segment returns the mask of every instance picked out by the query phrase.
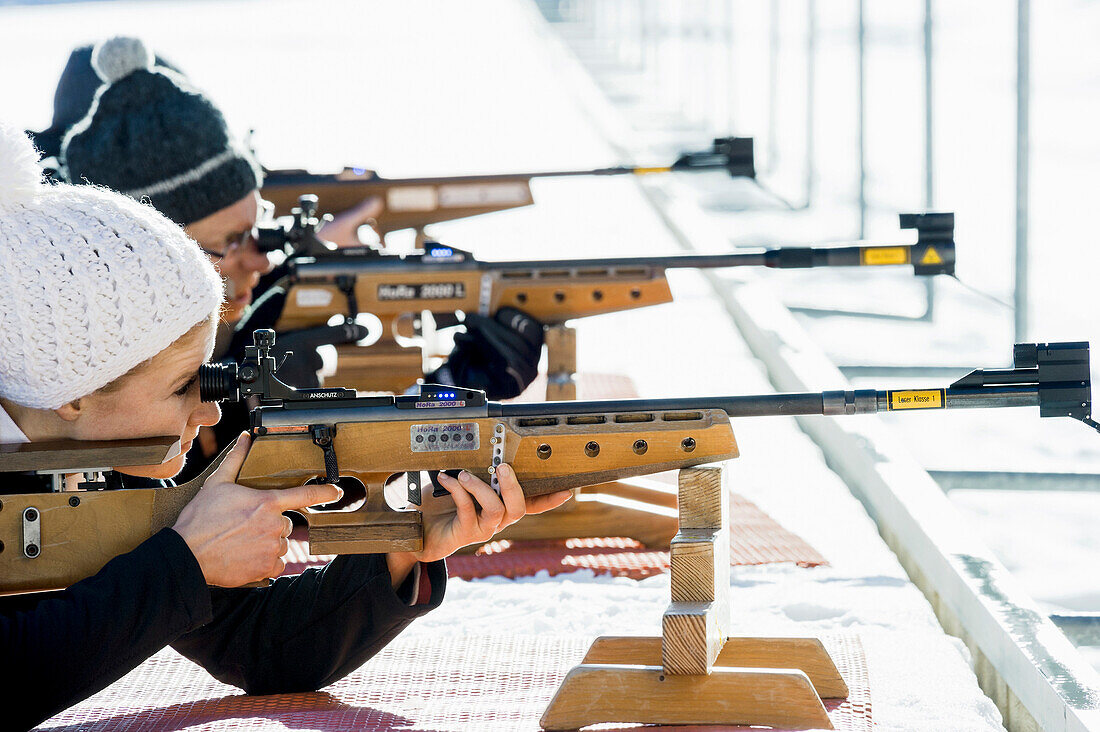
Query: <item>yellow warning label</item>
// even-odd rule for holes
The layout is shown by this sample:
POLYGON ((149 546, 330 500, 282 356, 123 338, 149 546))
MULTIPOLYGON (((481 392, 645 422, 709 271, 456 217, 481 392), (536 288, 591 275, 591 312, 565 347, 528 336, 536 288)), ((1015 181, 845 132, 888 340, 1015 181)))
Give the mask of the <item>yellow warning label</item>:
POLYGON ((928 247, 920 262, 921 265, 936 265, 943 264, 943 259, 933 247, 928 247))
POLYGON ((663 173, 670 172, 672 168, 666 167, 640 167, 634 169, 633 172, 636 175, 645 175, 655 173, 663 173))
POLYGON ((866 266, 899 265, 908 264, 910 260, 910 248, 903 246, 893 247, 870 247, 861 249, 861 265, 866 266))
POLYGON ((929 390, 888 391, 888 410, 916 409, 939 409, 945 407, 943 388, 929 390))

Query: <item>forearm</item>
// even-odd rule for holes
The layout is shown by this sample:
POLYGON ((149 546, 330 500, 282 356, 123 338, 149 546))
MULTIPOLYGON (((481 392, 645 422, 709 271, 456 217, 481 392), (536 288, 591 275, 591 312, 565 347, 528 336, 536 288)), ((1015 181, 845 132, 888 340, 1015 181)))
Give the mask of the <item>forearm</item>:
POLYGON ((210 619, 210 595, 198 565, 179 535, 167 528, 132 551, 111 561, 97 574, 47 598, 20 596, 5 599, 0 606, 0 652, 6 665, 19 671, 8 675, 5 693, 19 702, 9 706, 5 724, 15 728, 27 728, 106 687, 179 636, 210 619))
POLYGON ((413 553, 407 552, 392 552, 385 555, 392 587, 395 591, 404 583, 412 569, 418 562, 413 553))
POLYGON ((446 572, 443 562, 425 566, 432 592, 429 603, 410 606, 408 597, 395 592, 386 555, 350 555, 338 557, 323 568, 306 570, 302 575, 280 578, 267 587, 250 589, 213 589, 215 616, 213 622, 173 643, 174 648, 201 665, 220 680, 256 694, 311 691, 330 684, 359 667, 417 617, 439 605, 444 593, 446 572))

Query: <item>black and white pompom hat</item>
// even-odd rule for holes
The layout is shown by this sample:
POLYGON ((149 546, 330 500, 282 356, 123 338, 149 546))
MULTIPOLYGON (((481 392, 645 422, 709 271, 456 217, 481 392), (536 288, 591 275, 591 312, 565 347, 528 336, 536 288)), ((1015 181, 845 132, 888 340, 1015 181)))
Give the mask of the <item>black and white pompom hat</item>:
POLYGON ((86 115, 63 135, 58 158, 62 179, 74 184, 88 183, 106 186, 140 200, 146 200, 176 223, 187 226, 237 202, 259 188, 262 182, 262 170, 250 152, 234 140, 220 110, 182 74, 156 62, 156 55, 139 38, 119 36, 95 44, 88 60, 100 82, 86 115))

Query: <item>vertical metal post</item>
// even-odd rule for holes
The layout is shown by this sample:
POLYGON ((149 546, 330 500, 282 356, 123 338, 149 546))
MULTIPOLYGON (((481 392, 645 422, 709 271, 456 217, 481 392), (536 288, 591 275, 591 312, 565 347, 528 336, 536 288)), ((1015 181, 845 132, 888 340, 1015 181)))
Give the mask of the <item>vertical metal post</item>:
POLYGON ((815 73, 817 24, 816 19, 816 0, 807 0, 807 28, 806 51, 807 62, 806 73, 806 103, 805 150, 806 167, 805 174, 805 202, 802 208, 809 208, 813 198, 816 171, 814 138, 816 77, 815 73))
POLYGON ((779 9, 777 0, 770 0, 769 11, 769 45, 767 101, 768 133, 766 165, 761 173, 768 175, 776 169, 780 155, 777 131, 778 126, 777 117, 779 74, 779 9))
MULTIPOLYGON (((923 36, 924 80, 925 129, 924 148, 925 157, 924 166, 924 209, 930 211, 934 206, 934 155, 933 132, 934 121, 933 106, 933 17, 932 0, 924 0, 923 36)), ((934 319, 934 306, 935 288, 934 277, 924 277, 926 293, 926 310, 922 319, 930 321, 934 319)))
POLYGON ((865 185, 866 181, 865 136, 865 35, 864 0, 857 0, 858 12, 857 30, 858 82, 857 98, 858 116, 857 126, 858 136, 858 194, 859 216, 859 238, 863 240, 866 236, 867 205, 865 185))
POLYGON ((727 0, 726 6, 728 10, 726 17, 727 22, 726 35, 727 50, 728 86, 727 92, 728 98, 728 121, 727 128, 736 131, 740 130, 740 125, 742 121, 737 118, 736 71, 737 73, 736 52, 735 13, 734 4, 737 0, 727 0))
POLYGON ((1015 232, 1015 287, 1014 298, 1016 343, 1027 341, 1028 325, 1028 251, 1029 155, 1030 41, 1029 37, 1030 15, 1030 0, 1017 0, 1018 13, 1017 22, 1017 97, 1015 232))

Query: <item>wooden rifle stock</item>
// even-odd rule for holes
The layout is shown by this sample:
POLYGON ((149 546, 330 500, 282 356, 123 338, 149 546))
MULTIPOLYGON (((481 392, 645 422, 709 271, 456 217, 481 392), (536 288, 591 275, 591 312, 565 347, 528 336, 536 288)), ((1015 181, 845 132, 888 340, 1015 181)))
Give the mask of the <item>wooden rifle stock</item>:
POLYGON ((380 236, 405 228, 421 230, 427 225, 533 204, 530 182, 533 178, 623 175, 644 175, 674 171, 695 171, 722 170, 735 177, 755 178, 753 143, 751 138, 724 137, 715 139, 708 150, 683 153, 673 164, 647 167, 622 166, 577 170, 564 170, 516 173, 398 179, 383 178, 373 171, 351 166, 336 174, 314 174, 304 170, 266 170, 262 195, 274 204, 278 215, 289 214, 302 194, 318 195, 318 213, 338 213, 357 205, 370 196, 379 197, 383 207, 374 227, 380 236))
MULTIPOLYGON (((342 476, 362 481, 368 495, 362 505, 350 511, 302 511, 309 525, 310 548, 313 553, 365 553, 419 550, 423 543, 420 511, 395 511, 386 505, 382 489, 390 478, 407 472, 465 469, 488 481, 495 457, 512 465, 526 494, 530 496, 736 457, 737 449, 727 415, 720 410, 701 410, 683 414, 651 415, 651 421, 616 422, 615 415, 590 414, 580 418, 493 418, 434 420, 428 414, 412 413, 408 419, 336 423, 335 448, 342 476), (462 442, 460 450, 416 450, 429 439, 477 433, 476 439, 462 442)), ((0 495, 0 595, 60 589, 97 572, 111 558, 131 550, 164 527, 171 526, 219 462, 221 457, 204 474, 184 485, 168 488, 0 495), (23 513, 29 508, 40 514, 41 550, 34 558, 23 554, 23 513)), ((237 482, 260 490, 292 487, 326 476, 325 456, 304 427, 256 435, 237 482)))
POLYGON ((289 214, 302 194, 316 194, 319 200, 318 214, 335 214, 358 205, 368 197, 377 196, 383 207, 373 226, 380 236, 406 228, 421 229, 429 225, 533 204, 529 175, 466 176, 449 178, 383 179, 368 171, 349 168, 338 174, 313 174, 300 170, 267 170, 261 195, 273 204, 277 215, 289 214))

